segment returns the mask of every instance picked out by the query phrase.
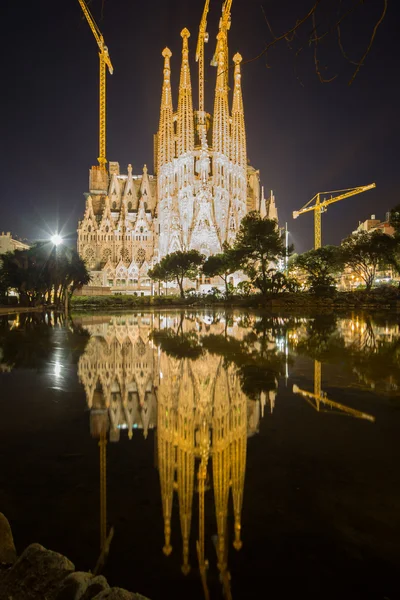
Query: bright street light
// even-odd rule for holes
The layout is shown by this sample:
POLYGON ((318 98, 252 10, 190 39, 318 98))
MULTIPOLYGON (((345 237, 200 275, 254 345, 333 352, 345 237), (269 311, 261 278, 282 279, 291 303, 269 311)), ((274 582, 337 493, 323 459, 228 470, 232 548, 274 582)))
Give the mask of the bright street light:
POLYGON ((62 243, 62 237, 58 234, 54 234, 51 238, 51 242, 52 242, 54 246, 58 246, 59 245, 62 243))

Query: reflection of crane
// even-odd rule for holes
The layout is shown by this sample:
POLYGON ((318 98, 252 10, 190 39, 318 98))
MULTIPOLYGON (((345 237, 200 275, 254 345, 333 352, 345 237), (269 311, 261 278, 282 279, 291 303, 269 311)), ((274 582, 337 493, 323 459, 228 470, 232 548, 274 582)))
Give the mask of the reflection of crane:
POLYGON ((107 47, 104 43, 104 39, 89 10, 84 0, 78 0, 84 14, 95 38, 100 51, 99 50, 100 68, 100 80, 99 113, 99 154, 98 161, 101 169, 105 171, 106 157, 106 65, 111 75, 113 72, 113 68, 108 51, 107 47))
POLYGON ((309 403, 312 406, 319 412, 329 412, 335 411, 337 413, 357 418, 375 422, 375 417, 357 410, 351 408, 339 403, 329 400, 321 389, 321 362, 316 360, 314 362, 314 393, 301 389, 296 385, 293 386, 293 392, 302 395, 309 403), (328 411, 324 406, 330 407, 332 410, 328 411))
POLYGON ((328 192, 319 192, 305 205, 298 211, 293 211, 293 218, 295 219, 300 215, 306 212, 314 211, 314 248, 316 249, 320 248, 322 244, 321 237, 321 214, 327 210, 327 206, 333 203, 366 191, 375 188, 377 184, 373 183, 369 185, 352 188, 344 190, 339 190, 328 192), (321 201, 321 196, 328 194, 332 194, 342 192, 339 196, 331 197, 321 201), (315 203, 310 206, 309 205, 315 200, 315 203))
POLYGON ((207 16, 209 9, 209 4, 210 0, 206 0, 200 25, 196 53, 196 60, 199 64, 199 110, 198 114, 199 120, 199 135, 202 146, 206 144, 206 125, 205 112, 204 89, 204 44, 208 42, 207 23, 207 16))

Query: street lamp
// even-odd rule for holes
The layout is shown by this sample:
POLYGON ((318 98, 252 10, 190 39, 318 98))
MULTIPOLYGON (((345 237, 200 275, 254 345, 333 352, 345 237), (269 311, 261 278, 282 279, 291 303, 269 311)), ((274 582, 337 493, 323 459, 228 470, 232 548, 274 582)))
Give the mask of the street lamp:
POLYGON ((62 242, 62 237, 57 233, 53 235, 52 235, 50 239, 54 246, 57 246, 61 244, 62 242))

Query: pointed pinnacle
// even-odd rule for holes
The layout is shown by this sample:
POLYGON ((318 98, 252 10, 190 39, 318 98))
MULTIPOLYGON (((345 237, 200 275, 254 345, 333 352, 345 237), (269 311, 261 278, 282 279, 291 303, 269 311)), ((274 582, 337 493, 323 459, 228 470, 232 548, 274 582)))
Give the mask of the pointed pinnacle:
POLYGON ((184 28, 181 32, 180 34, 182 38, 186 39, 190 37, 190 33, 188 29, 186 28, 184 28))
POLYGON ((242 55, 241 57, 240 53, 236 53, 233 58, 233 62, 236 64, 240 64, 242 61, 242 55))
POLYGON ((162 51, 162 55, 165 59, 166 57, 170 58, 172 55, 172 54, 171 50, 167 47, 162 51))

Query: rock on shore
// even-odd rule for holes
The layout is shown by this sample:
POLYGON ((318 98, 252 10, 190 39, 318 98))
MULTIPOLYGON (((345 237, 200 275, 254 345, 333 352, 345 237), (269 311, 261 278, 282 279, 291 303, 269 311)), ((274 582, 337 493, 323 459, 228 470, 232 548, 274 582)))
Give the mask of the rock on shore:
POLYGON ((74 564, 66 557, 56 552, 51 551, 36 543, 29 545, 17 560, 11 529, 7 519, 0 512, 0 600, 149 600, 143 596, 115 587, 111 589, 104 576, 95 576, 91 573, 83 572, 76 572, 74 564))

